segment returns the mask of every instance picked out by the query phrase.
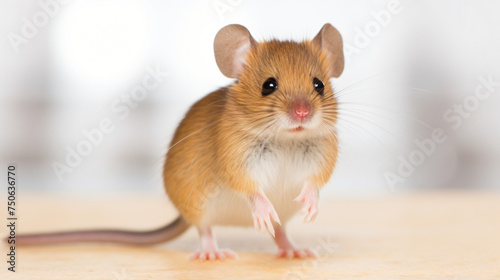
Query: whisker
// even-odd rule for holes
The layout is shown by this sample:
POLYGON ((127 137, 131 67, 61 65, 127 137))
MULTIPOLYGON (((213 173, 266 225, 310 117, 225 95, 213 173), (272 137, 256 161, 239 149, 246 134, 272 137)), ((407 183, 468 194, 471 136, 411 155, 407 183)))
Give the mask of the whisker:
POLYGON ((209 128, 207 127, 212 126, 216 124, 217 123, 211 123, 191 133, 180 140, 174 144, 168 149, 166 153, 168 154, 169 151, 177 145, 188 138, 198 133, 204 129, 209 128))
MULTIPOLYGON (((384 85, 379 86, 381 87, 375 87, 359 89, 354 89, 341 93, 343 94, 336 93, 335 98, 337 98, 338 99, 350 94, 358 92, 370 91, 371 90, 384 89, 383 87, 384 85)), ((406 89, 414 91, 418 91, 426 93, 431 93, 435 94, 436 92, 426 89, 422 88, 412 87, 407 87, 406 89)), ((404 86, 403 89, 405 89, 404 86)))
MULTIPOLYGON (((338 111, 341 115, 342 114, 341 111, 347 111, 352 113, 356 113, 364 116, 369 119, 370 115, 376 116, 378 116, 383 118, 386 120, 390 121, 395 124, 399 127, 401 128, 405 128, 407 127, 403 124, 385 115, 378 113, 372 112, 357 108, 343 108, 338 111), (365 115, 368 114, 370 114, 369 115, 365 115)), ((417 131, 414 132, 419 136, 417 137, 423 138, 423 135, 422 135, 417 131)))
POLYGON ((338 104, 349 104, 362 106, 369 107, 373 107, 380 110, 386 111, 390 113, 397 114, 397 115, 414 121, 431 130, 433 130, 433 127, 428 123, 418 118, 414 117, 414 116, 399 112, 386 108, 375 105, 357 102, 341 102, 338 104))
MULTIPOLYGON (((384 145, 380 139, 379 139, 369 131, 355 123, 351 121, 344 119, 341 120, 344 122, 346 122, 359 128, 366 133, 380 145, 386 151, 390 154, 394 154, 394 151, 389 150, 386 145, 384 145)), ((417 187, 421 187, 421 186, 414 178, 413 179, 414 175, 411 175, 408 177, 417 187)), ((337 123, 337 125, 341 125, 340 123, 337 123)), ((358 136, 353 133, 357 138, 358 136)), ((347 127, 343 125, 342 125, 345 128, 347 127)))
MULTIPOLYGON (((361 116, 355 114, 349 115, 350 114, 345 112, 344 111, 343 116, 348 116, 362 120, 363 120, 372 124, 373 125, 374 125, 381 129, 398 141, 405 149, 407 149, 406 144, 401 140, 385 128, 377 123, 371 120, 361 116)), ((410 150, 406 151, 409 152, 410 150)))
POLYGON ((369 80, 370 79, 385 72, 392 70, 392 68, 395 68, 399 66, 393 66, 386 69, 381 70, 375 73, 369 75, 362 79, 358 81, 337 91, 336 90, 337 94, 347 89, 351 88, 369 80))

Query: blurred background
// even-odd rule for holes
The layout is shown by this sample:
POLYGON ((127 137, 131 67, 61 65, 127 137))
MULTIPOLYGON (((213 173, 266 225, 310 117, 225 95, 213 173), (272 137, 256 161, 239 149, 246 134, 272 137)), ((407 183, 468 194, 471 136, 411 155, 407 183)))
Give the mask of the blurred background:
POLYGON ((162 192, 162 163, 175 129, 190 105, 213 90, 233 82, 218 71, 213 54, 213 40, 217 31, 227 24, 236 23, 246 26, 257 40, 274 38, 300 40, 311 39, 327 21, 335 26, 343 36, 347 61, 342 77, 333 80, 342 110, 337 128, 341 139, 340 159, 331 180, 325 189, 325 195, 381 195, 389 193, 451 188, 489 190, 499 190, 500 174, 500 58, 499 17, 500 1, 367 1, 280 1, 217 0, 199 1, 80 0, 64 1, 1 0, 0 83, 0 158, 4 167, 11 163, 17 164, 19 189, 32 191, 95 195, 119 192, 162 192), (441 128, 447 141, 432 144, 428 156, 416 143, 432 137, 432 130, 441 128), (93 134, 103 121, 113 128, 99 138, 93 134), (397 170, 412 160, 416 163, 410 176, 397 170), (97 137, 96 144, 86 145, 88 133, 97 137), (148 80, 149 89, 144 90, 144 80, 148 80), (75 156, 79 148, 85 155, 75 156))

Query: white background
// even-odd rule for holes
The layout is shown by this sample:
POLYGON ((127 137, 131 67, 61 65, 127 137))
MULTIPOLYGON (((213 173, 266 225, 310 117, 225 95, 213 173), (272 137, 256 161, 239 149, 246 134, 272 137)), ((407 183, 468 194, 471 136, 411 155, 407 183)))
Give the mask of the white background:
MULTIPOLYGON (((331 23, 342 33, 345 45, 356 52, 348 54, 344 74, 333 82, 337 91, 364 80, 341 98, 341 102, 357 102, 367 104, 358 117, 340 116, 341 156, 331 181, 325 189, 326 195, 370 195, 392 193, 383 175, 388 171, 397 173, 400 155, 405 157, 416 148, 413 140, 430 136, 431 130, 420 123, 445 129, 448 138, 416 171, 413 178, 397 185, 396 192, 437 188, 455 188, 498 189, 500 100, 499 88, 456 130, 451 129, 451 124, 443 120, 443 113, 475 91, 480 76, 496 75, 499 82, 499 1, 318 1, 158 1, 126 1, 74 0, 62 5, 39 31, 16 51, 9 39, 12 33, 20 35, 24 24, 23 18, 33 21, 33 15, 44 10, 37 1, 2 1, 0 3, 1 33, 0 50, 0 154, 3 163, 13 162, 18 165, 20 180, 24 189, 94 195, 102 192, 133 191, 162 192, 161 163, 176 126, 192 103, 208 93, 232 82, 219 72, 214 60, 212 44, 216 32, 226 24, 237 23, 246 26, 258 41, 273 38, 298 40, 311 39, 325 22, 331 23), (65 162, 66 146, 75 147, 83 139, 82 130, 97 128, 100 120, 112 117, 115 128, 73 172, 64 174, 61 183, 52 169, 52 162, 65 162), (148 67, 159 65, 169 76, 122 121, 110 109, 112 102, 140 83, 148 67), (398 12, 385 19, 383 27, 375 18, 395 4, 398 12), (369 39, 360 44, 361 35, 369 39)), ((346 104, 347 111, 355 106, 346 104)))

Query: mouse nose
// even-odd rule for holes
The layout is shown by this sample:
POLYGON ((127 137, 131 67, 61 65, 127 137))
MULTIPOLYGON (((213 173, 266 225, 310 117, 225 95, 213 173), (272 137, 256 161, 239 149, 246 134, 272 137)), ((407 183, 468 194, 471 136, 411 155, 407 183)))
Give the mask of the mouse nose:
POLYGON ((296 115, 300 117, 301 118, 305 118, 309 113, 309 109, 305 108, 296 108, 295 111, 296 115))
POLYGON ((310 111, 310 105, 304 100, 299 100, 293 103, 293 111, 296 117, 303 119, 307 117, 309 115, 310 111))

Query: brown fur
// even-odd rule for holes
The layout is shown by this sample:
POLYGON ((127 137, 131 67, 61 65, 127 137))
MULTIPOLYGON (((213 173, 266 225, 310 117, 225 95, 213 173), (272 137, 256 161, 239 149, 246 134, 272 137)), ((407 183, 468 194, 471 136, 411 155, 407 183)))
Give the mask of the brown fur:
POLYGON ((337 140, 332 130, 337 118, 336 110, 337 105, 328 76, 330 66, 324 51, 310 41, 298 43, 272 40, 268 42, 256 43, 246 55, 246 63, 238 80, 230 86, 211 93, 193 105, 176 131, 164 168, 164 184, 168 195, 186 220, 196 225, 201 219, 206 201, 215 193, 217 187, 227 186, 245 195, 250 196, 258 191, 255 183, 251 178, 244 163, 249 151, 259 134, 263 132, 272 121, 274 116, 289 112, 292 101, 298 98, 305 98, 310 102, 312 115, 319 112, 323 115, 321 133, 314 139, 321 142, 326 152, 320 169, 309 181, 320 189, 329 179, 337 158, 337 140), (279 82, 279 90, 264 98, 261 93, 262 83, 269 77, 275 77, 279 82), (325 83, 324 96, 317 94, 312 87, 312 80, 315 76, 325 83))

